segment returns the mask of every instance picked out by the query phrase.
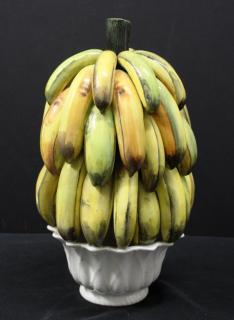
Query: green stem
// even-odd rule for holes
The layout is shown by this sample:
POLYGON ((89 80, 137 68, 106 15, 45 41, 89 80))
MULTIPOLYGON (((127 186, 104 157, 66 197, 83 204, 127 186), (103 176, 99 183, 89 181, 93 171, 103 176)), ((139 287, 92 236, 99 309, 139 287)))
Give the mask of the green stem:
POLYGON ((131 26, 131 22, 127 20, 119 18, 107 18, 106 23, 106 39, 107 49, 113 51, 117 54, 122 51, 127 50, 129 49, 129 45, 131 26))

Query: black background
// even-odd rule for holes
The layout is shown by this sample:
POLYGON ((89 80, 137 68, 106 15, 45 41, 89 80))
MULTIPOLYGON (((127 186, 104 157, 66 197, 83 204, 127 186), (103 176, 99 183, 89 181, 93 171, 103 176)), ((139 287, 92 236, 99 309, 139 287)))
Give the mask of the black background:
POLYGON ((0 181, 0 232, 28 232, 45 231, 45 225, 39 216, 35 207, 34 192, 36 177, 42 165, 39 150, 39 133, 44 105, 44 87, 49 75, 60 62, 78 51, 90 48, 103 48, 105 44, 105 18, 110 17, 120 17, 130 19, 132 23, 131 47, 135 48, 155 51, 170 61, 181 76, 188 92, 188 105, 199 148, 199 160, 194 171, 197 188, 195 203, 187 233, 193 235, 205 235, 234 236, 234 214, 233 206, 234 196, 234 177, 233 173, 234 153, 233 70, 234 36, 233 1, 181 0, 174 1, 158 0, 143 1, 129 0, 113 1, 77 0, 48 0, 18 1, 9 0, 0 2, 0 38, 1 42, 0 59, 1 102, 0 111, 0 148, 1 152, 0 181))

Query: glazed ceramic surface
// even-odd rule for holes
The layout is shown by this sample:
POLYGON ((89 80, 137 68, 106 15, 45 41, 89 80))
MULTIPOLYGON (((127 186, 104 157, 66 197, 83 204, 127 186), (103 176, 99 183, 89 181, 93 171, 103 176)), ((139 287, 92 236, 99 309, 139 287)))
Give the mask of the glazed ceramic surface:
POLYGON ((63 245, 67 259, 69 270, 74 279, 80 286, 80 294, 87 300, 93 303, 113 306, 128 305, 139 302, 147 296, 149 285, 158 278, 167 249, 174 244, 172 243, 157 242, 150 245, 131 246, 125 249, 121 249, 110 247, 96 247, 83 243, 77 243, 64 241, 59 234, 56 228, 48 226, 48 230, 52 231, 53 237, 59 240, 63 245))

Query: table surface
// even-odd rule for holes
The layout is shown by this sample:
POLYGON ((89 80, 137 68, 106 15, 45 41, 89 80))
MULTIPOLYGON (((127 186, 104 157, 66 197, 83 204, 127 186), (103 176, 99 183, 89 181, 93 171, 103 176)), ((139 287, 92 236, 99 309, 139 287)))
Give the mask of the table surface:
POLYGON ((234 238, 186 237, 178 241, 175 246, 168 250, 159 279, 151 285, 147 298, 138 304, 126 307, 105 307, 92 304, 84 300, 79 293, 78 286, 72 278, 68 270, 65 255, 61 244, 56 240, 51 238, 51 234, 0 234, 0 320, 60 320, 87 319, 91 320, 108 319, 155 319, 159 320, 178 319, 182 320, 205 319, 230 320, 234 319, 234 238))

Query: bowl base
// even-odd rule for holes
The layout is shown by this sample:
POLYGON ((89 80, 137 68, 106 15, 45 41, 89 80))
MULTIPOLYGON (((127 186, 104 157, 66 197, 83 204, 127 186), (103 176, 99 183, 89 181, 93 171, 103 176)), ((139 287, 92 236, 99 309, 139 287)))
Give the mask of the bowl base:
POLYGON ((82 285, 81 284, 79 290, 82 297, 88 301, 95 304, 109 306, 124 306, 134 304, 139 302, 145 298, 147 296, 148 292, 148 287, 139 290, 134 292, 127 293, 120 295, 110 295, 108 294, 106 295, 87 288, 82 285))

